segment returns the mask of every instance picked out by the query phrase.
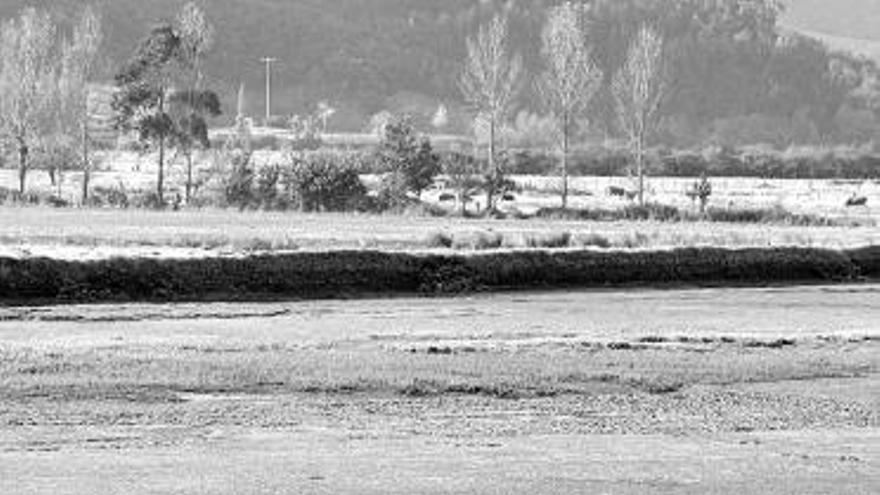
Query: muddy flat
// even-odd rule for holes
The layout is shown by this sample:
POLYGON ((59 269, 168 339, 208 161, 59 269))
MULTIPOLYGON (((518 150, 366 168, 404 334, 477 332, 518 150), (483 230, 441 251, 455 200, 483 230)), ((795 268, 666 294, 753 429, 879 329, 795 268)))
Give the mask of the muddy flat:
POLYGON ((505 294, 459 299, 419 299, 252 304, 78 306, 0 309, 0 493, 21 494, 363 494, 477 493, 690 494, 870 494, 880 489, 880 286, 864 285, 791 288, 505 294))

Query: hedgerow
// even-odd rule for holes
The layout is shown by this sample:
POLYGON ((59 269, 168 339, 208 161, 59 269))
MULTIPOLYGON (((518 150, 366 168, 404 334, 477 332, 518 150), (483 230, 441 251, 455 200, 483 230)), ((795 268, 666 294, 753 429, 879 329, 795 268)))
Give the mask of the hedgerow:
POLYGON ((524 251, 471 255, 431 255, 361 251, 259 255, 238 258, 168 259, 137 259, 119 258, 95 261, 70 261, 41 258, 0 258, 0 300, 12 303, 130 301, 305 299, 402 293, 433 295, 464 292, 548 288, 584 288, 622 285, 705 284, 736 284, 757 285, 773 283, 851 281, 880 274, 880 247, 847 252, 794 248, 732 250, 704 248, 654 252, 566 251, 524 251))

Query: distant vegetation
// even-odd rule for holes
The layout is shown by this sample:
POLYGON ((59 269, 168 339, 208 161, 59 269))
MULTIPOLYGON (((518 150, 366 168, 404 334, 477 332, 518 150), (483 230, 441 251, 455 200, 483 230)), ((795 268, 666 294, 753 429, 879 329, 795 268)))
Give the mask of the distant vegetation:
MULTIPOLYGON (((329 100, 339 111, 331 123, 336 130, 364 130, 371 116, 382 111, 419 114, 417 124, 426 130, 440 102, 447 104, 451 129, 468 129, 457 84, 465 52, 464 40, 508 2, 464 0, 263 0, 257 3, 240 0, 212 0, 204 5, 217 30, 217 47, 205 60, 206 76, 223 95, 226 108, 233 108, 240 81, 245 82, 249 114, 261 114, 263 78, 259 56, 282 57, 276 69, 276 114, 309 113, 319 101, 329 100)), ((718 8, 719 2, 704 0, 593 0, 590 37, 596 62, 607 78, 599 96, 599 117, 592 118, 599 130, 615 130, 609 90, 611 78, 619 66, 633 32, 647 19, 662 27, 672 65, 676 68, 676 90, 663 109, 666 122, 660 137, 671 145, 689 145, 717 138, 730 145, 746 142, 792 140, 799 143, 864 139, 877 128, 873 110, 856 91, 870 67, 845 55, 831 54, 819 43, 806 38, 780 39, 777 29, 778 14, 768 1, 733 0, 718 8)), ((148 31, 159 20, 170 20, 183 5, 183 0, 94 0, 106 23, 104 80, 108 80, 133 51, 132 35, 148 31)), ((534 76, 543 68, 540 38, 548 6, 559 2, 546 0, 511 3, 512 48, 522 53, 525 71, 534 76)), ((0 19, 13 18, 25 4, 48 7, 58 19, 73 19, 83 3, 77 0, 5 0, 0 7, 0 19)), ((536 96, 527 96, 518 105, 517 112, 544 114, 536 96)))
MULTIPOLYGON (((63 0, 21 10, 17 1, 3 3, 4 50, 0 59, 0 128, 8 162, 16 156, 21 179, 17 197, 27 202, 26 174, 31 167, 49 170, 53 180, 65 170, 85 171, 81 203, 89 204, 90 140, 85 116, 90 114, 88 84, 114 79, 118 129, 135 133, 134 149, 158 152, 155 195, 124 203, 145 206, 217 205, 244 208, 298 208, 306 211, 407 209, 445 171, 460 203, 485 193, 483 210, 491 213, 512 188, 510 173, 562 175, 561 200, 567 206, 569 175, 633 175, 638 179, 632 195, 645 207, 645 175, 692 176, 696 175, 864 179, 879 174, 872 142, 880 128, 880 72, 873 61, 831 51, 816 41, 780 29, 781 3, 770 0, 610 0, 510 3, 456 0, 441 3, 418 0, 265 1, 258 6, 232 0, 205 3, 101 1, 76 23, 67 19, 78 3, 63 0), (258 134, 247 102, 257 84, 238 84, 263 77, 251 64, 259 55, 287 55, 275 75, 278 109, 258 134), (376 150, 324 152, 323 137, 332 129, 369 130, 380 139, 376 150), (186 159, 185 194, 165 197, 166 153, 186 159), (257 166, 253 159, 268 126, 286 134, 274 163, 257 166), (461 139, 439 154, 429 139, 429 134, 460 133, 461 139), (209 139, 208 128, 224 111, 232 125, 222 138, 209 139), (381 189, 372 195, 360 180, 365 173, 381 174, 381 189), (212 148, 209 167, 193 163, 196 153, 212 148), (131 32, 143 33, 140 43, 131 43, 131 32), (89 71, 70 72, 83 64, 89 71)), ((105 191, 112 205, 126 191, 105 191)))

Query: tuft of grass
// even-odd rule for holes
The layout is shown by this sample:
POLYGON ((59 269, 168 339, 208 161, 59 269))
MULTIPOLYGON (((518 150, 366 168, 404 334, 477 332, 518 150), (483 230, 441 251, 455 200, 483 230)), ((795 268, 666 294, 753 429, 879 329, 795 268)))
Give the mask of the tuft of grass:
POLYGON ((569 232, 551 232, 547 233, 517 233, 504 235, 502 243, 503 247, 514 248, 546 249, 559 249, 571 247, 573 244, 573 235, 569 232))
POLYGON ((592 233, 575 236, 572 240, 573 247, 579 247, 583 248, 590 247, 594 247, 604 249, 608 249, 612 247, 612 242, 606 237, 600 234, 592 233))
POLYGON ((650 237, 646 234, 642 232, 633 232, 621 238, 618 242, 618 246, 628 249, 635 249, 648 247, 651 243, 650 237))
POLYGON ((479 230, 475 231, 455 233, 452 240, 452 248, 460 250, 488 250, 501 248, 503 244, 503 236, 496 232, 489 230, 479 230))

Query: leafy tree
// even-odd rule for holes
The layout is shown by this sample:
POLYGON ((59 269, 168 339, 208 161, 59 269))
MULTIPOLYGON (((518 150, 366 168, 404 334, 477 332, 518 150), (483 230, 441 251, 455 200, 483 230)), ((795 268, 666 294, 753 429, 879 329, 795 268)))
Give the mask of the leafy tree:
POLYGON ((120 90, 115 96, 113 105, 118 115, 118 127, 124 130, 137 130, 142 141, 150 141, 157 145, 159 152, 158 162, 157 195, 160 204, 164 204, 165 156, 169 140, 173 138, 177 130, 174 120, 169 112, 168 102, 181 53, 181 36, 171 24, 160 24, 153 28, 148 36, 139 46, 133 58, 115 77, 117 85, 120 90))
POLYGON ((493 179, 488 181, 487 194, 487 207, 490 211, 494 206, 494 184, 502 174, 497 161, 496 141, 498 132, 510 111, 515 98, 519 92, 523 73, 523 64, 521 55, 509 55, 508 42, 508 18, 498 14, 491 22, 480 27, 476 37, 467 39, 467 58, 459 85, 465 99, 471 106, 477 116, 477 120, 483 120, 487 123, 489 148, 488 159, 489 175, 493 179))
MULTIPOLYGON (((118 128, 137 130, 141 140, 154 143, 159 150, 157 186, 158 203, 164 205, 165 156, 168 145, 175 145, 182 149, 189 150, 196 144, 209 146, 206 117, 220 115, 220 99, 213 91, 202 89, 175 90, 176 84, 192 75, 198 59, 192 54, 196 51, 192 46, 203 42, 190 40, 191 33, 170 24, 161 24, 154 27, 146 39, 140 45, 131 61, 116 76, 116 82, 120 89, 114 100, 114 107, 118 114, 118 128)), ((191 188, 191 172, 188 182, 191 188)))
POLYGON ((593 63, 584 30, 580 7, 571 2, 566 2, 551 9, 543 33, 543 52, 546 62, 546 69, 538 81, 537 87, 544 103, 551 110, 557 121, 562 155, 561 165, 562 183, 562 207, 567 208, 568 192, 568 161, 570 137, 573 125, 581 113, 585 110, 602 83, 603 77, 602 71, 593 63))
POLYGON ((612 89, 620 128, 627 138, 632 154, 636 161, 638 180, 638 196, 640 205, 644 207, 644 172, 645 152, 647 140, 658 124, 660 105, 666 89, 663 65, 663 40, 659 32, 646 24, 640 30, 629 50, 626 61, 614 78, 612 89))
POLYGON ((418 136, 409 118, 398 118, 386 125, 383 139, 377 151, 378 160, 383 169, 388 171, 389 175, 386 179, 386 189, 391 197, 392 202, 397 206, 401 205, 409 191, 419 197, 422 191, 432 184, 435 178, 441 171, 440 158, 435 154, 428 138, 418 136))
POLYGON ((5 137, 16 143, 19 165, 19 193, 24 194, 26 190, 26 178, 29 167, 29 156, 34 143, 47 132, 49 115, 54 94, 56 58, 53 50, 55 43, 56 28, 47 13, 31 8, 25 8, 19 17, 6 22, 2 27, 0 54, 0 129, 5 137))

